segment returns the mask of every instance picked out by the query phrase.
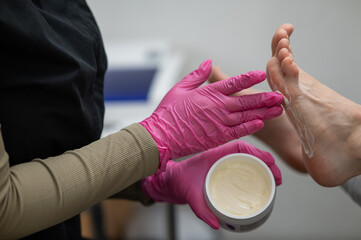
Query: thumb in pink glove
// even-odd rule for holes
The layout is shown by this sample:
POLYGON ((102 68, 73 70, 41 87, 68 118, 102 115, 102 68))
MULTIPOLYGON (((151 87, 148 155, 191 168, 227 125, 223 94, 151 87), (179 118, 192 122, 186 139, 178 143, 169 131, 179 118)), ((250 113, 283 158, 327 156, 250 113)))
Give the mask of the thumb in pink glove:
POLYGON ((274 159, 270 153, 261 150, 245 142, 238 140, 226 144, 206 151, 181 162, 168 161, 166 167, 166 171, 148 177, 142 180, 142 189, 144 193, 156 201, 163 202, 167 202, 177 204, 184 204, 188 203, 191 208, 196 215, 214 229, 219 229, 219 223, 217 217, 211 212, 206 203, 204 195, 204 184, 208 171, 216 161, 226 155, 234 153, 247 153, 256 156, 265 162, 273 174, 277 185, 282 183, 281 173, 279 169, 276 165, 274 159))
POLYGON ((199 68, 188 75, 168 92, 152 115, 139 123, 147 129, 155 141, 159 150, 160 164, 159 168, 163 170, 168 160, 177 158, 200 152, 210 148, 218 146, 227 142, 255 132, 259 130, 263 127, 263 121, 272 118, 279 116, 282 112, 282 108, 280 105, 283 101, 283 96, 274 92, 268 92, 249 95, 237 96, 228 96, 252 86, 265 80, 266 74, 262 71, 255 71, 245 74, 233 77, 226 80, 200 87, 199 86, 207 80, 212 70, 212 60, 207 60, 201 64, 199 68))

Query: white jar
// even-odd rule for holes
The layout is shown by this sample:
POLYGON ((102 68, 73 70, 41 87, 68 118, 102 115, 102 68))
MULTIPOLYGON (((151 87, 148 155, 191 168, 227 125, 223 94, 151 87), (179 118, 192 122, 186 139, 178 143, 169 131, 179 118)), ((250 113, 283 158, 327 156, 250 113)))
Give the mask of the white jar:
POLYGON ((240 153, 236 153, 225 156, 214 163, 208 172, 205 183, 205 199, 210 209, 217 217, 222 228, 235 232, 250 231, 262 225, 268 218, 272 211, 274 203, 276 190, 274 177, 267 165, 260 159, 252 155, 240 153))

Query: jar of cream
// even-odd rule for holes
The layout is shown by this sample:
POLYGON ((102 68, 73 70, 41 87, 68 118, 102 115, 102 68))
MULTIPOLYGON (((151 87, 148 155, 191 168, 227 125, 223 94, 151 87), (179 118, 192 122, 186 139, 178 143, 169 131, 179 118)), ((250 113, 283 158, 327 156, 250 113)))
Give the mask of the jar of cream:
POLYGON ((236 153, 225 156, 214 163, 208 172, 205 183, 205 199, 210 209, 217 217, 222 228, 235 232, 250 231, 262 225, 268 218, 272 211, 275 198, 275 181, 272 173, 266 164, 258 158, 252 155, 240 153, 236 153))

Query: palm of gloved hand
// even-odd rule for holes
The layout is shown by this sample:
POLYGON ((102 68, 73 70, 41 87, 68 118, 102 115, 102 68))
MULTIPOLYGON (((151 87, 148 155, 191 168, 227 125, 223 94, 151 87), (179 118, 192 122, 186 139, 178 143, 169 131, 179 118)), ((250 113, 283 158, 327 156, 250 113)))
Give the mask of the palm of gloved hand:
POLYGON ((202 151, 225 143, 260 130, 263 126, 262 120, 266 120, 278 116, 282 113, 282 109, 280 105, 283 101, 283 96, 273 92, 233 97, 229 95, 250 87, 264 80, 267 75, 262 71, 256 71, 230 78, 224 81, 200 87, 199 86, 208 79, 212 69, 212 62, 209 60, 203 63, 200 68, 188 75, 180 82, 173 87, 166 95, 152 115, 140 123, 145 127, 152 136, 156 143, 160 152, 160 164, 164 166, 166 161, 202 151))
POLYGON ((276 185, 280 185, 282 181, 280 169, 275 164, 274 158, 267 152, 261 150, 240 140, 231 142, 204 152, 190 158, 181 162, 168 161, 166 168, 166 171, 148 177, 143 179, 142 186, 143 192, 156 201, 163 201, 176 204, 183 204, 188 203, 195 214, 213 228, 218 229, 219 225, 218 221, 215 215, 211 212, 206 203, 204 195, 204 184, 208 171, 216 161, 226 155, 234 153, 247 153, 256 156, 265 162, 275 177, 276 185))

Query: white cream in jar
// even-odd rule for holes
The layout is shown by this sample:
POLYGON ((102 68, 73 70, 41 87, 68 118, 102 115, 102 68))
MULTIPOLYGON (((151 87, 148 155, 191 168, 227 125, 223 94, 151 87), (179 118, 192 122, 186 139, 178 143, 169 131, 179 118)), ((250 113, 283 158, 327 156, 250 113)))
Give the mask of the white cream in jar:
POLYGON ((257 162, 243 162, 235 159, 233 160, 227 161, 220 164, 218 166, 213 172, 210 178, 209 184, 210 196, 214 204, 224 211, 231 214, 239 216, 248 216, 254 214, 266 205, 271 195, 271 182, 267 173, 261 168, 257 162))

